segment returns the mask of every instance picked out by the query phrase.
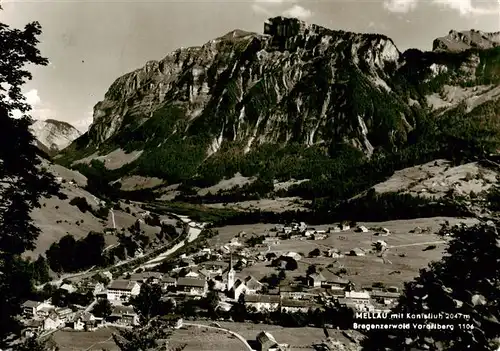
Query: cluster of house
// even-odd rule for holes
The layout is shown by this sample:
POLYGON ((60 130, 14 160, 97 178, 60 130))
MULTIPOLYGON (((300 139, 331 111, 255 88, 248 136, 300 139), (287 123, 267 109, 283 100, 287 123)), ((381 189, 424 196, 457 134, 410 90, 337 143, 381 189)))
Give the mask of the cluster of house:
MULTIPOLYGON (((351 228, 350 224, 346 222, 341 223, 333 227, 331 227, 325 230, 317 230, 317 229, 308 227, 303 221, 299 223, 292 223, 286 226, 279 224, 275 226, 275 231, 280 234, 291 235, 290 238, 293 239, 299 239, 303 238, 315 240, 323 240, 327 238, 327 234, 332 233, 336 233, 344 231, 350 230, 351 228)), ((369 231, 366 228, 361 226, 363 230, 369 231)))
MULTIPOLYGON (((131 297, 139 295, 142 286, 146 281, 160 285, 166 298, 176 298, 176 296, 200 298, 206 295, 210 289, 221 292, 224 297, 218 307, 226 311, 244 295, 244 302, 249 311, 261 311, 304 312, 330 304, 342 307, 347 307, 362 311, 386 311, 396 302, 399 295, 397 291, 354 291, 350 282, 326 271, 314 273, 305 277, 306 286, 287 285, 271 290, 253 276, 237 278, 232 252, 239 241, 235 237, 228 244, 216 249, 205 248, 193 254, 180 256, 177 267, 168 275, 157 272, 144 272, 129 274, 114 280, 110 273, 100 273, 110 280, 108 285, 90 280, 80 282, 77 287, 70 284, 64 284, 58 287, 71 293, 77 290, 91 292, 96 297, 91 306, 75 309, 54 307, 49 301, 42 302, 28 301, 23 305, 23 317, 27 333, 41 332, 67 327, 77 330, 92 330, 104 325, 134 326, 138 323, 139 317, 132 307, 125 304, 131 297), (91 313, 92 307, 100 299, 107 299, 112 305, 112 314, 104 319, 95 316, 91 313), (229 263, 223 261, 227 254, 231 256, 229 263)), ((237 265, 250 265, 257 260, 268 260, 262 252, 256 255, 249 247, 237 247, 238 257, 237 265)), ((325 235, 322 231, 311 229, 304 223, 292 223, 290 227, 276 228, 282 231, 302 231, 304 235, 325 235)), ((276 261, 282 259, 284 266, 290 258, 297 261, 302 259, 300 254, 293 252, 284 252, 276 261)), ((333 258, 343 255, 337 250, 332 249, 324 253, 333 258)), ((350 229, 349 225, 344 223, 332 231, 350 229)), ((363 251, 354 249, 354 254, 363 255, 363 251)), ((360 231, 368 230, 363 227, 358 227, 360 231)), ((275 240, 278 238, 265 238, 275 240)))
POLYGON ((22 321, 24 328, 24 332, 26 336, 38 335, 44 332, 48 332, 66 327, 76 330, 95 330, 103 321, 90 313, 83 310, 74 311, 73 309, 66 307, 57 307, 53 305, 48 301, 41 302, 28 300, 22 304, 22 321))

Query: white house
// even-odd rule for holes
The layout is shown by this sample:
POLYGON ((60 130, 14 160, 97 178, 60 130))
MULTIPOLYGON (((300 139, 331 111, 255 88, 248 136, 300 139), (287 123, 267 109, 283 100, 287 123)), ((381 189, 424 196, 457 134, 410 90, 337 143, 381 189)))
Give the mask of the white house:
POLYGON ((361 292, 351 291, 346 291, 345 293, 345 297, 346 299, 350 299, 354 304, 361 305, 366 305, 370 304, 370 295, 369 293, 365 291, 361 292))
POLYGON ((27 318, 31 318, 39 316, 45 317, 56 307, 46 302, 42 302, 29 300, 22 304, 22 310, 23 316, 27 318))
POLYGON ((55 330, 65 325, 65 322, 61 320, 58 314, 54 312, 51 312, 48 317, 44 319, 43 324, 43 329, 46 330, 55 330))
POLYGON ((365 252, 361 249, 359 248, 355 248, 351 250, 350 253, 351 256, 365 256, 365 252))
POLYGON ((190 295, 203 296, 205 295, 208 289, 208 285, 206 280, 202 279, 192 278, 183 277, 178 279, 177 283, 177 287, 178 291, 183 292, 190 295))
POLYGON ((326 282, 326 278, 320 273, 313 273, 315 274, 310 274, 307 278, 308 285, 312 287, 320 287, 325 280, 326 282))
POLYGON ((238 300, 241 294, 245 294, 247 289, 245 283, 239 279, 238 278, 230 291, 230 294, 233 299, 238 300))
POLYGON ((73 317, 75 314, 71 308, 63 307, 59 308, 57 308, 56 307, 55 312, 59 317, 59 319, 65 323, 70 321, 73 317))
POLYGON ((289 312, 293 313, 298 312, 306 312, 310 309, 314 310, 322 306, 320 305, 308 300, 288 299, 283 299, 280 306, 282 312, 289 312))
POLYGON ((267 332, 263 331, 257 335, 256 340, 259 345, 259 349, 262 351, 280 351, 289 350, 289 345, 285 344, 279 344, 276 340, 273 335, 267 332))
POLYGON ((127 280, 114 280, 107 289, 107 299, 110 301, 123 301, 128 299, 133 296, 137 296, 140 292, 140 286, 138 282, 127 280))
POLYGON ((274 311, 278 310, 280 302, 280 296, 274 295, 245 295, 245 304, 247 308, 251 308, 258 312, 263 311, 274 311))
POLYGON ((316 233, 314 234, 313 235, 313 239, 316 240, 324 240, 328 237, 327 236, 326 234, 316 233))
POLYGON ((306 230, 304 233, 304 236, 309 237, 310 237, 315 233, 314 229, 308 229, 310 230, 306 230))
POLYGON ((134 326, 139 324, 139 317, 132 306, 115 306, 111 314, 108 319, 113 323, 125 326, 134 326))
POLYGON ((364 226, 360 225, 362 226, 358 226, 357 231, 360 232, 367 233, 368 231, 368 229, 364 226))
POLYGON ((64 284, 60 286, 59 289, 66 291, 71 294, 75 292, 76 290, 75 286, 72 284, 64 284))

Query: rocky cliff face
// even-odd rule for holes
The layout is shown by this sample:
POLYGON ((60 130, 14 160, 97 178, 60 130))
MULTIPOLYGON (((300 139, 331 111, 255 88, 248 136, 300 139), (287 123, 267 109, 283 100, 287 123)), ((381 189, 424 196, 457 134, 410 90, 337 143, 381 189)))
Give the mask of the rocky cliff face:
MULTIPOLYGON (((206 154, 215 153, 223 139, 242 141, 247 150, 260 143, 296 141, 309 145, 333 139, 339 140, 348 139, 368 153, 373 150, 372 142, 365 136, 372 130, 369 126, 384 124, 380 116, 368 115, 349 104, 350 97, 359 89, 377 92, 382 95, 391 93, 388 83, 392 70, 397 67, 400 53, 389 38, 379 35, 366 35, 330 30, 298 21, 279 17, 265 23, 264 35, 239 31, 233 31, 202 46, 177 50, 160 61, 150 61, 143 68, 119 78, 111 87, 103 100, 96 105, 93 124, 89 133, 90 139, 97 144, 104 142, 131 123, 140 124, 161 107, 169 105, 182 109, 183 132, 189 133, 190 129, 198 131, 205 124, 213 137, 206 154), (353 79, 363 81, 364 87, 356 86, 353 79)), ((384 132, 388 139, 392 133, 403 133, 412 127, 405 120, 402 110, 398 124, 405 124, 404 128, 396 130, 386 124, 384 132)))
POLYGON ((433 51, 450 51, 454 52, 463 51, 474 48, 481 49, 489 49, 500 46, 500 32, 495 32, 489 33, 476 30, 473 30, 458 32, 452 29, 447 36, 441 37, 434 40, 433 45, 433 51))
MULTIPOLYGON (((180 48, 159 61, 150 61, 143 67, 117 79, 94 109, 94 120, 90 130, 64 153, 66 160, 75 160, 99 150, 103 153, 119 148, 144 151, 130 169, 145 174, 178 178, 180 173, 195 175, 201 164, 229 152, 243 155, 269 144, 277 148, 295 145, 322 147, 326 150, 340 144, 353 146, 369 157, 377 150, 397 150, 406 145, 408 136, 416 127, 421 116, 429 112, 428 95, 440 92, 444 85, 473 85, 496 80, 499 70, 492 66, 491 55, 484 57, 475 52, 423 52, 413 49, 401 54, 389 37, 376 34, 361 34, 332 30, 293 19, 277 17, 265 22, 263 34, 235 30, 198 47, 180 48)), ((477 42, 475 33, 468 45, 477 42)), ((493 43, 496 37, 491 35, 488 42, 493 43)))
POLYGON ((76 128, 65 122, 49 119, 47 120, 37 120, 31 125, 31 130, 38 142, 38 146, 44 151, 50 154, 54 154, 71 144, 74 140, 78 138, 81 134, 76 128))

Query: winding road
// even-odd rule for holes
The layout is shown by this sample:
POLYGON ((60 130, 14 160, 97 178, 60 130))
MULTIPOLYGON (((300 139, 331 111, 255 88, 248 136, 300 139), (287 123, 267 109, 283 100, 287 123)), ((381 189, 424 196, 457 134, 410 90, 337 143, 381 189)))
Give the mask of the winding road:
POLYGON ((241 341, 245 346, 248 351, 256 351, 250 346, 245 338, 239 334, 228 329, 216 327, 208 325, 203 324, 191 323, 184 322, 183 325, 186 326, 191 326, 201 328, 205 328, 209 329, 222 331, 228 333, 232 335, 241 341))

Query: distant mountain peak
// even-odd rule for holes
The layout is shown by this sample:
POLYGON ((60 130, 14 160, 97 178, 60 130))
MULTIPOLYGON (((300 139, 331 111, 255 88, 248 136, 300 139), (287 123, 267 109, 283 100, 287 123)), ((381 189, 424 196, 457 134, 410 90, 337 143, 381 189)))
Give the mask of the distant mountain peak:
POLYGON ((469 30, 463 31, 450 30, 447 36, 441 37, 434 40, 433 45, 433 51, 445 51, 456 52, 463 51, 474 48, 481 49, 489 49, 500 46, 500 32, 485 32, 473 29, 469 30))
POLYGON ((77 129, 67 122, 50 119, 45 120, 37 120, 31 125, 31 130, 38 142, 42 149, 50 154, 54 154, 68 146, 72 141, 78 138, 82 134, 77 129))

